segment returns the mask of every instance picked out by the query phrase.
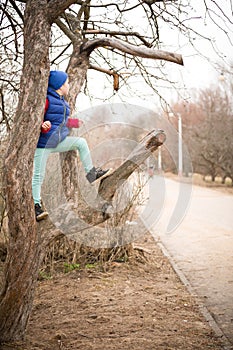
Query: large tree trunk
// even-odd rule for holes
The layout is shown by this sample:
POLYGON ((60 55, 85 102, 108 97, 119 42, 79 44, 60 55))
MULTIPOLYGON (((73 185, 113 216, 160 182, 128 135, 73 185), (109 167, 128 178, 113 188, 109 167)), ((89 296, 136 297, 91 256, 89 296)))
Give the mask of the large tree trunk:
POLYGON ((40 237, 38 236, 32 199, 31 183, 34 151, 39 134, 40 126, 43 116, 43 108, 46 94, 47 82, 49 71, 49 55, 50 25, 45 16, 44 3, 28 1, 25 13, 24 45, 25 57, 20 86, 21 90, 18 107, 16 113, 14 126, 5 162, 5 178, 7 206, 9 221, 9 241, 4 285, 0 297, 0 342, 12 340, 22 339, 31 310, 40 259, 40 237))

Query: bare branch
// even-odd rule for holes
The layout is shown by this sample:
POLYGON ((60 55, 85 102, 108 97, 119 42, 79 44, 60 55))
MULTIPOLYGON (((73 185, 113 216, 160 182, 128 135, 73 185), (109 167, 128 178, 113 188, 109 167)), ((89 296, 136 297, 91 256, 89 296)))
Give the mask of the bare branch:
POLYGON ((86 51, 87 55, 90 55, 92 51, 98 47, 104 47, 108 46, 119 50, 130 55, 142 57, 142 58, 157 59, 168 61, 182 65, 183 65, 183 60, 181 55, 165 51, 147 48, 145 47, 139 47, 128 43, 118 39, 110 38, 100 38, 98 39, 94 39, 84 43, 80 48, 80 52, 86 51))
POLYGON ((97 7, 95 8, 99 7, 98 8, 102 7, 106 8, 111 6, 115 6, 120 13, 129 11, 138 7, 139 5, 140 7, 140 1, 139 3, 129 8, 120 9, 119 5, 115 3, 111 3, 100 5, 90 5, 90 7, 97 7))
POLYGON ((63 32, 71 41, 72 42, 76 40, 76 35, 74 35, 70 29, 69 29, 59 18, 54 21, 57 25, 63 32))
POLYGON ((51 65, 55 63, 57 59, 63 56, 63 55, 72 44, 72 42, 70 42, 56 57, 51 61, 51 65))
MULTIPOLYGON (((16 24, 15 26, 14 21, 10 14, 5 10, 7 9, 4 9, 4 13, 6 17, 7 17, 11 27, 12 31, 14 35, 14 40, 15 46, 16 58, 18 54, 18 44, 17 35, 16 24)), ((2 6, 1 7, 2 9, 2 6)))
POLYGON ((112 70, 104 69, 104 68, 91 65, 90 65, 89 69, 92 69, 106 74, 110 76, 113 76, 113 86, 115 91, 118 91, 119 89, 119 74, 116 72, 112 70))
POLYGON ((16 4, 15 1, 11 0, 8 1, 10 2, 12 6, 15 10, 21 19, 23 23, 24 22, 24 18, 22 13, 16 4))
POLYGON ((90 7, 89 7, 91 0, 86 0, 85 4, 81 7, 83 7, 84 21, 83 30, 86 30, 87 29, 88 21, 90 17, 90 7))
POLYGON ((5 79, 1 77, 0 80, 2 82, 7 82, 7 84, 8 84, 12 87, 15 92, 19 92, 19 88, 16 87, 15 81, 12 81, 8 79, 5 79))
POLYGON ((7 116, 6 117, 5 105, 4 96, 2 88, 0 88, 0 94, 1 104, 2 120, 1 119, 0 123, 4 121, 5 121, 5 122, 7 129, 8 133, 10 131, 10 127, 7 116))
POLYGON ((124 36, 134 36, 140 39, 146 47, 152 47, 152 44, 147 42, 144 37, 142 37, 139 33, 135 32, 131 32, 115 31, 98 30, 94 30, 88 29, 84 31, 83 30, 83 34, 103 34, 113 36, 121 35, 124 36))

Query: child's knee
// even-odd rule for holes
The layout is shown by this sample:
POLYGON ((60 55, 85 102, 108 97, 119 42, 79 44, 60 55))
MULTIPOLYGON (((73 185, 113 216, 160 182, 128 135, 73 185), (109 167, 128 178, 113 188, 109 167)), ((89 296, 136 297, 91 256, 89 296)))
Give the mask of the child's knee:
POLYGON ((83 150, 83 151, 88 149, 88 145, 86 139, 82 138, 79 138, 78 141, 78 149, 83 150))

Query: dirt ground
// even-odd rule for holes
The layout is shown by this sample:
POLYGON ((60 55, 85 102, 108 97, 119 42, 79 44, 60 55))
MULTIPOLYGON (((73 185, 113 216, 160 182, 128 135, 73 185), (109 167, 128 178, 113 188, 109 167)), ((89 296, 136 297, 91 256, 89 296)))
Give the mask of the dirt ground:
POLYGON ((143 254, 137 254, 125 263, 113 262, 106 265, 104 270, 97 266, 91 266, 81 270, 76 269, 68 273, 57 273, 52 279, 39 281, 37 289, 32 313, 24 342, 17 343, 6 346, 2 346, 2 350, 16 349, 21 350, 69 350, 73 349, 92 350, 111 350, 115 349, 136 350, 146 349, 151 350, 180 349, 184 350, 199 349, 223 349, 221 339, 217 337, 201 314, 198 307, 198 300, 188 292, 186 288, 177 277, 168 260, 151 237, 146 237, 138 243, 143 254))
MULTIPOLYGON (((55 273, 51 279, 44 278, 38 282, 32 313, 29 322, 24 342, 19 342, 0 346, 1 350, 94 350, 113 350, 117 349, 132 350, 205 350, 209 349, 216 350, 225 349, 221 338, 217 337, 199 310, 198 299, 191 295, 175 273, 168 259, 164 256, 159 247, 151 236, 146 236, 137 243, 138 248, 128 262, 112 262, 102 266, 87 266, 83 269, 78 268, 68 273, 60 272, 55 273)), ((225 189, 219 187, 220 191, 225 189)))

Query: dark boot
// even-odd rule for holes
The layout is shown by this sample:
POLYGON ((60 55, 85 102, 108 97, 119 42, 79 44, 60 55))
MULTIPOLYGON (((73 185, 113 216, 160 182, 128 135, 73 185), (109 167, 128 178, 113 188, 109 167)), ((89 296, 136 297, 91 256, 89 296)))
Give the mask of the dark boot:
POLYGON ((111 169, 103 170, 101 168, 97 168, 93 167, 87 174, 86 176, 87 180, 91 183, 104 176, 104 175, 106 176, 110 170, 111 169))
POLYGON ((44 211, 43 210, 40 205, 41 204, 35 204, 35 211, 36 221, 39 221, 44 219, 48 216, 48 212, 44 211))

